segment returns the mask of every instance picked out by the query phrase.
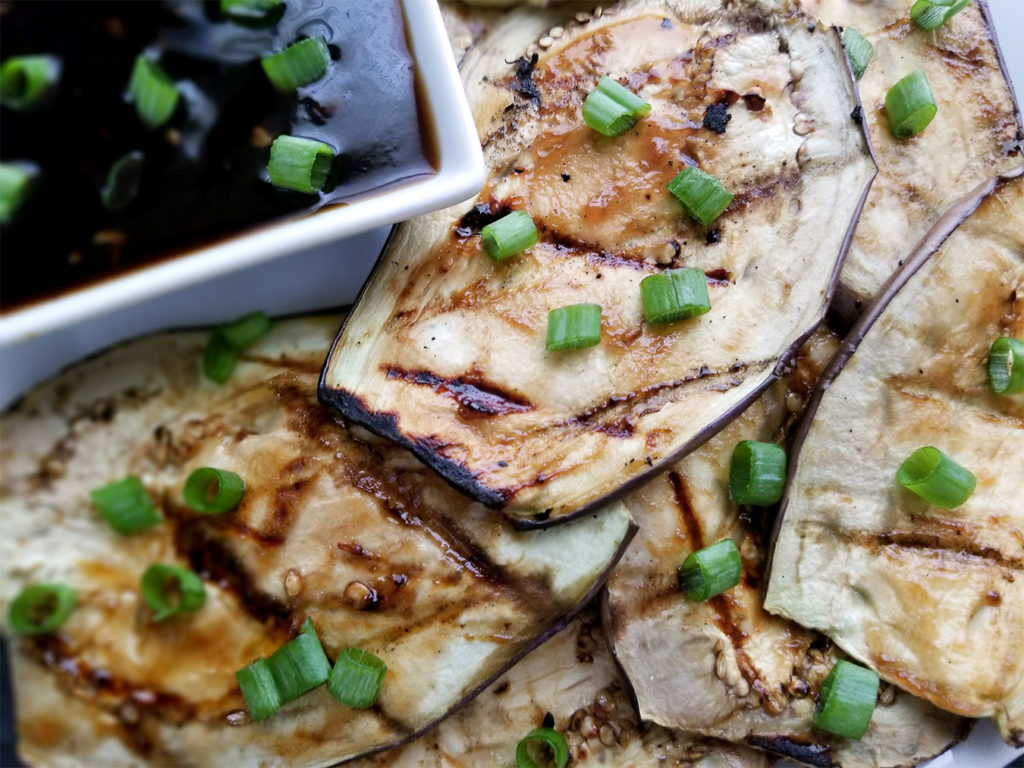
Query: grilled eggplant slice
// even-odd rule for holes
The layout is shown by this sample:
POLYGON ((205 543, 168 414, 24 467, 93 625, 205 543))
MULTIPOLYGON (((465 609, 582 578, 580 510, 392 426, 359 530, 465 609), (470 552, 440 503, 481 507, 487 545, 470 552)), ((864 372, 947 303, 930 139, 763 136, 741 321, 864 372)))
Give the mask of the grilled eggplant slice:
POLYGON ((601 765, 639 768, 652 765, 685 766, 692 768, 768 768, 771 762, 765 754, 744 747, 697 737, 640 721, 598 622, 596 611, 587 610, 556 636, 531 653, 464 708, 409 745, 353 762, 352 768, 453 768, 457 766, 491 766, 495 768, 514 768, 517 740, 547 720, 564 735, 570 748, 572 766, 582 768, 601 765))
POLYGON ((11 639, 21 753, 30 762, 98 765, 191 763, 323 765, 409 739, 464 701, 554 630, 592 594, 630 535, 631 523, 621 504, 553 531, 515 532, 505 518, 461 497, 405 452, 387 444, 371 445, 349 433, 331 410, 316 402, 316 377, 339 317, 285 321, 250 350, 228 384, 220 388, 200 379, 204 333, 165 334, 125 345, 70 370, 28 396, 2 419, 4 536, 0 541, 0 608, 5 616, 13 594, 30 582, 62 580, 78 590, 78 607, 58 633, 11 639), (351 710, 334 701, 321 686, 265 721, 248 725, 234 672, 281 645, 311 617, 330 658, 349 645, 371 650, 389 666, 380 698, 371 710, 351 710), (204 578, 208 598, 202 610, 155 624, 137 594, 140 575, 154 561, 189 565, 204 578), (114 533, 89 506, 89 489, 130 474, 141 477, 165 521, 152 530, 125 538, 114 533), (248 487, 237 511, 214 517, 189 512, 180 497, 185 477, 198 466, 212 466, 240 473, 248 487))
POLYGON ((1024 399, 992 394, 987 381, 986 362, 992 340, 1003 335, 1024 337, 1024 168, 1014 175, 991 182, 943 217, 859 321, 824 376, 804 425, 775 544, 765 608, 825 633, 851 655, 877 669, 882 677, 950 711, 973 717, 993 716, 1006 742, 1024 746, 1024 498, 1024 399), (898 486, 895 471, 906 457, 923 445, 935 445, 977 475, 977 490, 963 505, 947 513, 898 486))
POLYGON ((346 418, 405 446, 462 492, 502 511, 522 527, 545 525, 588 510, 703 442, 768 384, 782 360, 820 320, 848 231, 874 170, 861 129, 849 118, 856 101, 837 37, 786 5, 779 14, 756 2, 632 0, 579 24, 568 9, 512 12, 469 51, 461 69, 492 174, 479 199, 400 227, 331 351, 321 382, 320 399, 338 408, 346 418), (649 274, 680 265, 701 268, 709 281, 712 312, 699 318, 656 328, 643 323, 638 283, 649 274), (585 126, 579 113, 583 99, 602 74, 621 79, 653 105, 650 113, 631 130, 608 140, 585 126), (721 179, 736 199, 711 229, 696 225, 664 188, 682 166, 695 162, 721 179), (544 351, 548 310, 583 301, 603 305, 602 344, 589 350, 554 353, 544 351), (539 244, 497 265, 484 254, 478 233, 481 224, 511 208, 529 211, 540 231, 539 244), (723 135, 701 126, 708 107, 725 103, 732 117, 723 135), (537 57, 515 59, 540 37, 537 57), (554 13, 560 13, 559 35, 547 34, 554 13))
POLYGON ((1008 76, 1000 57, 986 3, 973 2, 933 32, 920 29, 909 20, 910 3, 905 0, 875 0, 866 3, 847 0, 805 0, 804 7, 827 23, 856 28, 874 44, 874 56, 859 83, 864 118, 880 168, 857 226, 841 275, 840 312, 854 317, 862 300, 872 297, 908 254, 908 248, 919 241, 957 197, 996 175, 1021 165, 1022 122, 1008 76), (884 109, 885 93, 897 80, 916 69, 924 71, 939 109, 934 120, 922 133, 910 140, 896 140, 890 131, 884 109))
POLYGON ((767 613, 761 606, 768 509, 738 508, 727 493, 731 452, 739 440, 782 440, 788 422, 838 344, 834 336, 818 331, 801 350, 793 372, 770 389, 720 433, 664 474, 624 500, 635 519, 644 521, 639 533, 609 579, 605 600, 608 631, 618 659, 631 682, 643 717, 656 723, 758 746, 810 764, 865 768, 912 765, 939 754, 967 734, 969 722, 890 686, 883 694, 867 733, 859 742, 835 737, 812 727, 816 693, 839 655, 836 648, 819 634, 767 613), (727 537, 737 542, 743 561, 741 583, 721 595, 701 603, 691 601, 679 590, 676 570, 689 553, 727 537))

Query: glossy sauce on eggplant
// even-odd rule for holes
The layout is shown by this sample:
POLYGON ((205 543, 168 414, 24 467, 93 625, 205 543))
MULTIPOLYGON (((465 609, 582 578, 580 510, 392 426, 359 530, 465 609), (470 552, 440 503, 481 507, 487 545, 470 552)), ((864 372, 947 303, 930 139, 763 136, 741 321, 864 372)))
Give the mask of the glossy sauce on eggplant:
POLYGON ((31 161, 41 167, 41 180, 13 222, 0 233, 3 256, 0 302, 5 310, 85 282, 102 279, 264 224, 356 198, 374 190, 433 172, 430 141, 422 129, 414 66, 407 46, 403 15, 397 1, 321 0, 317 2, 287 2, 277 24, 263 29, 240 26, 221 18, 218 2, 14 2, 0 8, 0 43, 5 61, 12 56, 48 53, 62 58, 62 76, 53 100, 40 109, 20 113, 3 106, 0 116, 0 157, 4 162, 31 161), (282 133, 324 141, 335 149, 337 185, 316 197, 279 189, 269 184, 266 169, 271 141, 282 133), (135 57, 144 51, 155 57, 182 91, 178 106, 167 126, 146 130, 124 95, 135 57), (291 94, 277 94, 261 69, 260 57, 317 34, 327 40, 332 60, 325 76, 291 94), (112 163, 132 150, 145 153, 140 194, 123 212, 107 212, 99 194, 112 163))

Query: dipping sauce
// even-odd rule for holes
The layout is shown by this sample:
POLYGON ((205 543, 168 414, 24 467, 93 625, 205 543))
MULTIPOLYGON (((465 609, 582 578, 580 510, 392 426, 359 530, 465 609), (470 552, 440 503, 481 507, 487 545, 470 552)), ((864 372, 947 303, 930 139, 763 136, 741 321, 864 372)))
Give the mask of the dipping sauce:
POLYGON ((40 180, 12 222, 0 228, 0 312, 84 283, 102 279, 285 217, 291 217, 434 172, 427 139, 422 131, 413 63, 408 50, 403 14, 396 0, 285 0, 283 15, 272 28, 248 28, 221 18, 219 2, 93 2, 22 1, 0 3, 0 50, 3 58, 48 53, 62 59, 62 74, 53 100, 38 110, 21 112, 0 106, 0 161, 31 161, 41 168, 40 180), (315 196, 273 188, 266 171, 271 142, 281 133, 323 141, 335 150, 337 185, 315 196), (148 131, 124 96, 136 57, 144 51, 157 61, 180 88, 179 105, 167 125, 148 131), (291 94, 278 94, 266 77, 259 59, 299 40, 322 35, 332 57, 325 76, 291 94), (132 151, 142 152, 144 161, 138 196, 121 212, 106 211, 99 196, 112 163, 132 151))

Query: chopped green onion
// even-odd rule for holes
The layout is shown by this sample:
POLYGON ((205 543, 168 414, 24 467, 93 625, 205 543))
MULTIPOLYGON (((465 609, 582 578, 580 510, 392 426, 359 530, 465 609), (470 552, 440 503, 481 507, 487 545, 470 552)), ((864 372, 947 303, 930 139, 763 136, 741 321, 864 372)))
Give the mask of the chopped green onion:
POLYGON ((9 606, 8 619, 11 629, 20 634, 35 634, 52 632, 58 628, 68 619, 76 604, 77 596, 75 590, 66 585, 58 583, 38 583, 27 587, 17 594, 9 606))
POLYGON ((207 467, 201 467, 190 474, 184 486, 183 494, 186 505, 195 511, 205 514, 220 514, 236 509, 245 491, 245 484, 241 477, 233 472, 207 467))
POLYGON ((651 106, 612 78, 603 75, 595 88, 588 94, 582 109, 583 119, 588 126, 605 136, 615 136, 630 128, 642 117, 650 111, 651 106))
POLYGON ((91 490, 90 495, 93 504, 112 529, 124 536, 141 531, 161 523, 161 519, 154 506, 140 479, 133 475, 91 490))
POLYGON ((34 182, 39 178, 39 168, 32 163, 0 163, 0 224, 8 224, 13 220, 19 208, 24 204, 30 193, 34 182))
POLYGON ((154 611, 154 620, 158 622, 175 615, 195 611, 205 604, 205 587, 199 576, 190 570, 172 565, 157 563, 148 567, 143 574, 140 584, 140 592, 145 602, 154 611))
POLYGON ((239 349, 248 346, 269 333, 272 327, 272 321, 263 311, 254 311, 218 328, 220 332, 228 343, 239 349))
POLYGON ((278 91, 287 93, 320 79, 325 73, 330 62, 330 53, 323 36, 316 36, 299 41, 279 52, 262 58, 261 63, 265 73, 272 84, 278 91))
POLYGON ((910 16, 913 22, 919 27, 926 30, 933 30, 945 23, 961 10, 970 4, 970 0, 916 0, 911 9, 910 16))
POLYGON ((937 108, 926 77, 921 70, 915 70, 892 86, 886 94, 885 103, 891 131, 896 138, 903 139, 917 135, 929 125, 937 112, 937 108))
POLYGON ((228 342, 219 330, 214 330, 211 334, 204 349, 202 367, 204 375, 209 379, 219 384, 223 384, 230 378, 239 356, 239 350, 228 342))
POLYGON ((742 570, 741 558, 734 542, 730 539, 724 539, 714 544, 689 554, 678 570, 679 587, 689 599, 696 602, 703 602, 733 587, 739 582, 742 570))
POLYGON ((327 681, 331 671, 331 666, 322 647, 311 621, 307 620, 300 633, 272 654, 269 659, 270 669, 282 702, 287 703, 327 681))
POLYGON ((992 344, 988 361, 988 373, 990 387, 995 394, 1012 394, 1024 392, 1024 341, 1011 337, 999 337, 992 344))
POLYGON ((59 58, 48 55, 14 56, 6 60, 0 68, 0 104, 19 111, 32 109, 41 106, 54 89, 60 79, 62 64, 59 58))
POLYGON ((680 268, 650 275, 641 281, 640 289, 644 315, 647 322, 657 324, 674 322, 680 319, 693 317, 710 311, 710 302, 705 274, 700 268, 680 268))
POLYGON ((787 455, 782 447, 773 443, 750 441, 745 440, 738 443, 734 449, 731 460, 729 483, 730 495, 736 503, 746 505, 767 506, 777 503, 781 498, 785 482, 787 466, 787 455))
POLYGON ((141 151, 135 150, 124 155, 112 164, 108 172, 105 184, 101 192, 101 198, 104 208, 112 212, 121 211, 130 205, 138 195, 144 163, 144 155, 141 151))
POLYGON ((667 189, 683 206, 694 219, 707 227, 727 209, 733 197, 716 177, 693 166, 688 166, 667 184, 667 189))
POLYGON ((850 739, 860 739, 868 729, 876 701, 880 676, 874 671, 853 663, 840 659, 835 664, 823 683, 816 702, 813 726, 850 739))
POLYGON ((316 194, 326 183, 335 155, 330 146, 322 142, 304 138, 282 135, 273 141, 268 168, 271 183, 276 186, 308 194, 316 194))
POLYGON ((857 29, 850 27, 845 30, 843 37, 843 43, 850 61, 855 78, 860 79, 873 56, 874 50, 872 43, 861 33, 857 29))
POLYGON ((282 706, 282 700, 276 686, 269 662, 264 658, 260 658, 235 673, 242 694, 245 699, 248 710, 253 721, 261 721, 273 715, 282 706))
POLYGON ((970 471, 935 447, 926 446, 916 450, 902 463, 897 472, 897 479, 900 484, 935 506, 948 510, 954 509, 964 503, 974 492, 976 485, 976 478, 970 471))
POLYGON ((601 340, 601 305, 585 303, 558 308, 550 311, 548 318, 546 349, 553 350, 579 349, 597 345, 601 340))
POLYGON ((171 118, 179 101, 180 93, 176 84, 159 65, 144 54, 140 54, 135 61, 128 86, 129 100, 134 102, 138 116, 147 128, 152 129, 162 126, 171 118))
POLYGON ((501 261, 529 248, 536 244, 538 240, 538 232, 530 215, 524 211, 518 210, 511 212, 502 218, 483 227, 481 231, 481 236, 484 247, 489 256, 496 261, 501 261))
POLYGON ((280 0, 220 0, 220 10, 222 17, 235 24, 253 27, 271 26, 279 21, 284 11, 284 6, 280 0))
POLYGON ((518 768, 546 768, 553 763, 558 768, 563 768, 568 764, 570 755, 568 744, 560 732, 551 728, 539 728, 527 734, 518 744, 516 751, 516 761, 518 768))
POLYGON ((387 668, 386 664, 375 655, 357 648, 349 648, 342 651, 338 656, 327 683, 327 689, 338 701, 352 708, 362 709, 370 707, 377 699, 387 668))

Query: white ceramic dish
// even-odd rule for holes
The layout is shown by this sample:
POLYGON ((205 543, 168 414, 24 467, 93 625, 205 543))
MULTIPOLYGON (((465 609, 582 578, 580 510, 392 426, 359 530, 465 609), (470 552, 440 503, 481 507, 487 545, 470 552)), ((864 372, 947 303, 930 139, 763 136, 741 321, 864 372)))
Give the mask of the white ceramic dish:
MULTIPOLYGON (((76 324, 85 319, 151 299, 156 296, 306 248, 336 240, 459 202, 477 193, 485 180, 482 154, 436 0, 401 0, 406 20, 411 53, 421 77, 424 115, 436 143, 438 168, 434 174, 368 196, 348 204, 331 207, 309 216, 231 238, 227 241, 89 287, 70 291, 56 298, 0 316, 0 348, 76 324)), ((183 312, 182 322, 189 319, 183 312)))

